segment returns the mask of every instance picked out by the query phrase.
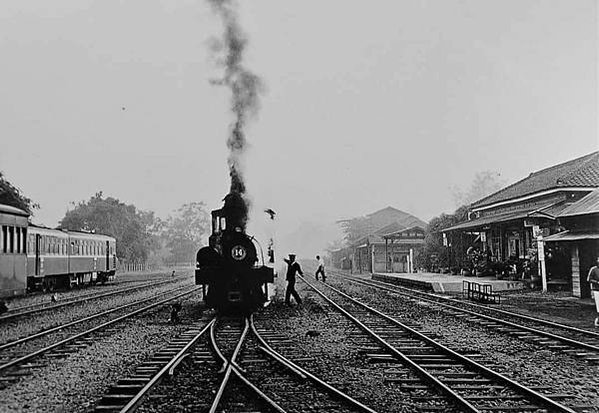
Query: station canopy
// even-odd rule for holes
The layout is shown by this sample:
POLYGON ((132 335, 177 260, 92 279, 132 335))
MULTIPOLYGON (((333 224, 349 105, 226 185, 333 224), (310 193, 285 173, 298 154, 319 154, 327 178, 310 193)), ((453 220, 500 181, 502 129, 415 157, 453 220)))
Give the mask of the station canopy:
POLYGON ((599 230, 580 231, 573 231, 567 230, 562 232, 542 238, 546 242, 561 242, 570 241, 593 240, 599 240, 599 230))

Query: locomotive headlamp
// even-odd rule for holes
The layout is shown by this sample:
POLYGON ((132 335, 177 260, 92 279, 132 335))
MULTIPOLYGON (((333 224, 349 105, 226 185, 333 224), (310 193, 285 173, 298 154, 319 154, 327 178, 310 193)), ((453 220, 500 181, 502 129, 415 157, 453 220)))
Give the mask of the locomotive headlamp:
POLYGON ((235 245, 231 250, 231 254, 232 258, 238 261, 242 260, 246 257, 247 253, 246 248, 240 245, 235 245))

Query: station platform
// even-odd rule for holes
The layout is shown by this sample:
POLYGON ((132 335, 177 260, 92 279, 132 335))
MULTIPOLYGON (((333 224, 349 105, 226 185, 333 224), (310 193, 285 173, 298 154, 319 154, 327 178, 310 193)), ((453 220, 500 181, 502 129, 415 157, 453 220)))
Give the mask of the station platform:
POLYGON ((482 277, 455 275, 419 272, 420 273, 376 273, 372 275, 372 279, 410 287, 420 288, 439 293, 458 294, 462 292, 463 285, 463 281, 467 281, 491 285, 493 292, 519 290, 524 288, 524 284, 522 281, 498 280, 493 276, 486 277, 482 277))

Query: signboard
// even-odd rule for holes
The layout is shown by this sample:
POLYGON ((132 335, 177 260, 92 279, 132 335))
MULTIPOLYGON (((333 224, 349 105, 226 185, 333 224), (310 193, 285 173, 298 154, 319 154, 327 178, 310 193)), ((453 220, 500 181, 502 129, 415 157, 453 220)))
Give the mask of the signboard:
POLYGON ((535 238, 539 238, 537 237, 542 236, 542 232, 539 226, 540 225, 533 225, 533 231, 532 229, 533 237, 535 238))
POLYGON ((486 232, 481 232, 480 235, 481 242, 485 243, 486 241, 486 232))
POLYGON ((448 246, 448 242, 446 233, 441 234, 443 235, 443 246, 446 247, 448 246))

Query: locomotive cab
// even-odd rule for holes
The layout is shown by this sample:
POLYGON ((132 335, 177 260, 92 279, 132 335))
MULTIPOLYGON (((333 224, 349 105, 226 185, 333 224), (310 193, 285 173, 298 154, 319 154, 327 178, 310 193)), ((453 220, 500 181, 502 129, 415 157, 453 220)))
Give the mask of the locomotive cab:
POLYGON ((204 299, 207 306, 222 311, 233 309, 247 310, 251 311, 265 303, 268 295, 267 284, 274 282, 274 273, 273 269, 264 265, 264 258, 260 265, 254 238, 245 234, 245 222, 237 207, 238 199, 232 199, 232 193, 225 197, 225 206, 221 209, 212 211, 212 232, 209 238, 208 246, 201 248, 197 254, 195 277, 196 285, 203 285, 204 299))

